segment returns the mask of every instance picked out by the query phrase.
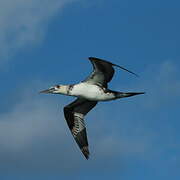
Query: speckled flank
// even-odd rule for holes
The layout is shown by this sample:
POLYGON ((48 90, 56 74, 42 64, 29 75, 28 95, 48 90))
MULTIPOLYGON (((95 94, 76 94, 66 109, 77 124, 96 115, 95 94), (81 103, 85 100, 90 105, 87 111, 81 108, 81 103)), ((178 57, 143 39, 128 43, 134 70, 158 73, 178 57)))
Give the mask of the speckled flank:
POLYGON ((75 85, 69 85, 67 91, 67 95, 70 95, 72 90, 74 86, 75 85))

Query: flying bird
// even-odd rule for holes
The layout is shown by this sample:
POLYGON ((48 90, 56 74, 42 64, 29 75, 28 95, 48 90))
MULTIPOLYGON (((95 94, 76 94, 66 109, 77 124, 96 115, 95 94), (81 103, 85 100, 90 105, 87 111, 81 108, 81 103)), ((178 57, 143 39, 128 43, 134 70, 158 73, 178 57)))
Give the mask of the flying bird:
POLYGON ((89 152, 87 135, 86 128, 84 120, 85 115, 93 108, 94 108, 99 101, 105 101, 116 100, 116 99, 128 97, 136 95, 144 94, 144 92, 119 92, 108 89, 108 84, 113 77, 114 73, 114 67, 118 67, 136 76, 139 76, 132 72, 121 66, 112 63, 105 60, 93 57, 89 57, 90 62, 91 62, 93 67, 93 71, 86 79, 81 82, 77 84, 67 85, 56 85, 46 90, 41 91, 40 93, 45 93, 60 94, 77 97, 77 99, 68 105, 64 107, 64 115, 67 122, 69 128, 75 140, 87 160, 89 157, 89 152))

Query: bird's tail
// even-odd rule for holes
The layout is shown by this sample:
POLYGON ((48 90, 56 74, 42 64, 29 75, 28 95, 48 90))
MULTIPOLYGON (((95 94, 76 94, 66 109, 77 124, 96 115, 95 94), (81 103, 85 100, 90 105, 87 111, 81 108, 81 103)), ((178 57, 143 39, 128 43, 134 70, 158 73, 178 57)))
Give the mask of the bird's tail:
POLYGON ((116 92, 115 96, 117 97, 115 98, 123 98, 137 95, 144 94, 146 93, 144 92, 116 92))

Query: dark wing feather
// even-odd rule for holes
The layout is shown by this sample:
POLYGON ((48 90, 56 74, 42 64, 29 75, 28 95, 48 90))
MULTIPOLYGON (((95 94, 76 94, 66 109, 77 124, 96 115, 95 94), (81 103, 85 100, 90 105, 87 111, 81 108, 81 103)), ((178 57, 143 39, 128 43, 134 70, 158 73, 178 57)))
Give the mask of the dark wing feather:
POLYGON ((119 67, 120 68, 124 70, 137 76, 137 74, 136 74, 131 71, 130 71, 123 67, 115 64, 113 64, 110 62, 108 62, 108 61, 93 57, 89 57, 89 59, 91 62, 93 66, 93 72, 91 74, 85 81, 91 83, 96 84, 100 84, 106 87, 107 87, 107 83, 110 82, 113 77, 114 73, 114 69, 113 66, 119 67))
POLYGON ((86 158, 87 160, 89 156, 88 144, 88 141, 87 136, 86 129, 84 121, 84 116, 98 103, 95 101, 89 101, 84 99, 80 99, 78 98, 73 102, 65 107, 64 108, 64 112, 65 118, 67 122, 69 129, 70 129, 73 136, 82 152, 86 158))

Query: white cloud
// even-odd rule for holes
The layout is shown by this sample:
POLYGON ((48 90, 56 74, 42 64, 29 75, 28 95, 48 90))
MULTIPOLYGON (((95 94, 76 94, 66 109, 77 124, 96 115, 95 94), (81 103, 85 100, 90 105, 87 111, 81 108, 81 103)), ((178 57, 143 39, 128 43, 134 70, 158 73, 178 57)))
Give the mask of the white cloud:
MULTIPOLYGON (((0 157, 1 161, 0 168, 0 172, 10 171, 25 172, 40 172, 48 169, 48 172, 56 171, 66 173, 70 168, 72 172, 83 167, 86 161, 78 148, 71 135, 63 116, 63 108, 68 102, 64 103, 60 101, 62 97, 57 95, 55 99, 53 95, 49 96, 32 92, 28 89, 38 89, 35 83, 31 88, 27 88, 23 91, 18 103, 17 103, 6 112, 0 114, 0 157), (71 163, 69 163, 69 159, 71 159, 71 163)), ((141 156, 140 153, 148 150, 145 141, 137 139, 131 139, 126 136, 119 137, 118 133, 107 133, 105 129, 109 128, 107 123, 101 123, 109 120, 97 118, 96 112, 99 118, 99 113, 96 109, 86 117, 88 132, 90 149, 91 155, 88 166, 92 169, 99 163, 108 159, 109 164, 113 164, 113 160, 120 158, 123 156, 136 155, 141 156), (101 127, 102 131, 99 131, 99 127, 101 127)), ((104 111, 102 107, 101 111, 104 115, 104 111)), ((39 81, 38 84, 43 85, 39 81)), ((108 130, 112 132, 112 128, 108 130)))
POLYGON ((29 47, 36 43, 40 43, 44 37, 44 33, 46 32, 46 27, 50 19, 58 13, 60 13, 65 5, 70 4, 68 3, 79 1, 77 0, 34 0, 0 0, 0 5, 1 8, 0 15, 0 65, 7 61, 17 51, 23 47, 29 47))
MULTIPOLYGON (((38 171, 39 172, 48 169, 52 171, 59 167, 59 163, 64 162, 66 159, 75 157, 73 151, 77 149, 75 142, 73 145, 73 140, 71 136, 63 116, 62 111, 63 107, 55 100, 51 100, 40 94, 36 95, 25 91, 17 104, 12 107, 10 111, 0 115, 0 160, 1 158, 0 171, 1 173, 5 171, 14 172, 12 171, 21 172, 23 169, 23 172, 34 172, 38 171)), ((64 164, 60 166, 62 171, 66 171, 66 168, 72 168, 73 164, 64 163, 64 164)))
POLYGON ((175 130, 171 125, 171 121, 165 121, 159 118, 157 122, 157 113, 150 110, 149 106, 155 107, 159 108, 158 113, 164 113, 163 106, 173 102, 179 94, 179 84, 180 82, 176 65, 171 62, 167 61, 158 66, 155 71, 153 67, 148 75, 146 75, 137 89, 142 89, 144 86, 147 90, 147 95, 126 100, 122 100, 121 102, 99 103, 95 109, 86 116, 90 150, 91 154, 88 166, 81 153, 73 139, 68 129, 62 112, 63 108, 67 103, 62 102, 62 96, 38 95, 31 90, 37 91, 46 86, 39 82, 28 87, 22 92, 18 102, 10 108, 4 114, 0 114, 0 156, 1 162, 0 167, 0 171, 28 171, 33 172, 46 170, 66 173, 70 168, 72 172, 80 168, 87 167, 94 170, 102 164, 108 162, 107 167, 101 167, 100 172, 103 168, 114 169, 117 165, 114 163, 119 163, 122 157, 125 159, 124 163, 128 163, 130 159, 134 158, 152 161, 159 157, 158 161, 161 161, 161 152, 165 153, 172 148, 172 141, 175 137, 175 130), (148 108, 142 108, 144 104, 148 108), (71 158, 71 163, 68 162, 71 158))
POLYGON ((148 72, 143 79, 143 83, 141 83, 145 86, 147 94, 146 93, 147 98, 146 105, 149 107, 156 108, 160 108, 164 106, 170 106, 170 105, 175 103, 178 97, 179 99, 180 95, 180 75, 177 66, 177 64, 172 61, 169 60, 165 61, 156 67, 151 67, 148 72))
POLYGON ((118 86, 117 90, 118 89, 119 89, 123 91, 135 91, 142 91, 146 92, 146 94, 141 96, 142 97, 138 97, 136 101, 140 101, 139 105, 142 107, 143 106, 147 108, 158 109, 163 108, 161 107, 169 106, 176 103, 178 98, 180 97, 180 73, 178 69, 179 65, 179 64, 172 60, 166 60, 158 64, 152 64, 147 68, 143 70, 145 71, 141 74, 140 78, 136 79, 130 84, 129 85, 127 81, 123 86, 118 86))

